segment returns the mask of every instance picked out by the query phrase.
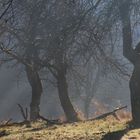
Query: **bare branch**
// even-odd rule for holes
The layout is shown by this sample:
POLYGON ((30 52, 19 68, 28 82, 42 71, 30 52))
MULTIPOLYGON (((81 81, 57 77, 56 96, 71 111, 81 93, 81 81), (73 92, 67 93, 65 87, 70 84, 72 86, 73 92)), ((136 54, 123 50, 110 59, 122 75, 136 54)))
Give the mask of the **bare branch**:
POLYGON ((27 107, 25 113, 23 108, 19 103, 18 106, 22 115, 22 116, 24 119, 24 121, 27 121, 28 120, 28 116, 27 107))
POLYGON ((32 65, 30 64, 22 58, 19 56, 15 54, 9 49, 4 48, 2 45, 2 43, 0 46, 0 50, 7 54, 18 61, 19 62, 25 65, 25 66, 29 66, 28 67, 32 68, 32 65))
POLYGON ((7 4, 9 5, 7 7, 0 16, 0 19, 4 18, 3 17, 7 12, 12 4, 13 0, 9 0, 7 4))

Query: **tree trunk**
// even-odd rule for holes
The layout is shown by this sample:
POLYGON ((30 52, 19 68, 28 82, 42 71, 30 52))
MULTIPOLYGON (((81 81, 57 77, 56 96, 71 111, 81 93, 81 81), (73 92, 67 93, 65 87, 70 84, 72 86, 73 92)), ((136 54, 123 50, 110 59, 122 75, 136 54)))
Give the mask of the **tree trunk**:
POLYGON ((32 95, 30 107, 30 120, 33 120, 34 121, 38 119, 39 118, 40 106, 39 108, 40 104, 41 97, 42 91, 42 85, 38 72, 28 67, 26 67, 26 72, 28 79, 29 82, 32 89, 32 95))
POLYGON ((76 111, 75 111, 73 106, 68 95, 68 87, 66 79, 66 76, 64 72, 63 71, 59 71, 58 74, 57 80, 58 92, 61 104, 63 109, 66 116, 67 121, 72 122, 78 121, 79 120, 77 115, 76 111))
MULTIPOLYGON (((119 0, 120 8, 120 13, 122 24, 123 42, 123 53, 126 58, 134 65, 134 68, 132 76, 130 80, 129 86, 130 86, 131 101, 132 115, 134 124, 139 125, 140 127, 140 54, 139 54, 140 52, 135 51, 132 46, 132 38, 131 29, 130 12, 130 5, 132 1, 133 0, 119 0)), ((135 48, 140 47, 138 44, 135 48)))
POLYGON ((140 64, 139 62, 139 67, 135 66, 132 76, 130 80, 130 87, 131 99, 131 103, 132 113, 133 121, 135 125, 140 125, 140 64))

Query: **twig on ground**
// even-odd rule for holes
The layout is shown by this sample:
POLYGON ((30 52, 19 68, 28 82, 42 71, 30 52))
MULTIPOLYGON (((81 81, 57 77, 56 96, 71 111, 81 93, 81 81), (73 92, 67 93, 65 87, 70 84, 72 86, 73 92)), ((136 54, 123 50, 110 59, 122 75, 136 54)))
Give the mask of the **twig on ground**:
POLYGON ((19 103, 18 106, 20 110, 21 114, 24 119, 24 121, 28 121, 28 109, 26 107, 25 111, 25 113, 23 108, 19 103))

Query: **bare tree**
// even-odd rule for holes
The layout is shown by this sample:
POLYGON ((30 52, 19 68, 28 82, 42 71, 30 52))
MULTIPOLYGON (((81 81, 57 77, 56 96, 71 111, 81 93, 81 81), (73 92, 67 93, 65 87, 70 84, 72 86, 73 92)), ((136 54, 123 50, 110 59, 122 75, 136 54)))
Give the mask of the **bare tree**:
POLYGON ((41 3, 34 2, 34 4, 29 5, 31 4, 27 2, 26 5, 24 2, 24 7, 21 2, 21 4, 19 4, 23 6, 22 9, 23 10, 20 14, 20 9, 21 10, 18 4, 19 3, 15 3, 16 8, 14 10, 19 12, 16 16, 16 20, 17 19, 23 14, 25 16, 23 20, 19 19, 19 21, 18 25, 13 24, 13 25, 6 24, 2 27, 4 28, 6 33, 10 34, 14 39, 16 41, 11 40, 11 42, 13 42, 10 47, 6 48, 5 47, 1 45, 1 50, 8 55, 19 62, 19 64, 23 64, 25 67, 25 71, 27 75, 27 78, 31 87, 32 91, 32 97, 30 107, 30 119, 33 120, 37 120, 40 116, 39 114, 40 110, 40 106, 39 108, 42 92, 43 91, 41 79, 39 75, 40 66, 37 65, 37 61, 39 56, 38 50, 36 46, 36 39, 37 33, 36 35, 36 30, 40 16, 43 4, 41 3), (39 7, 41 8, 37 12, 36 8, 39 7), (32 5, 32 8, 28 8, 32 5), (28 20, 25 19, 29 18, 28 19, 28 20), (9 49, 12 48, 14 49, 9 49), (28 21, 28 25, 27 23, 28 21), (25 24, 26 22, 26 26, 25 24), (20 30, 19 28, 20 26, 20 30))
MULTIPOLYGON (((113 10, 113 14, 109 12, 112 10, 112 3, 105 1, 105 2, 101 0, 90 2, 82 0, 77 1, 63 0, 29 0, 19 2, 17 0, 13 8, 15 15, 15 20, 12 24, 8 23, 3 24, 4 36, 0 47, 1 51, 9 55, 11 59, 17 60, 20 64, 24 65, 27 78, 32 90, 32 96, 30 108, 30 119, 35 120, 39 118, 40 108, 40 102, 43 89, 40 73, 42 69, 46 71, 46 67, 54 77, 57 83, 57 87, 61 105, 68 121, 78 121, 79 119, 69 96, 69 82, 68 76, 77 64, 82 63, 87 63, 93 58, 95 63, 98 65, 98 70, 95 77, 94 82, 90 83, 92 75, 87 75, 86 88, 87 95, 85 107, 85 111, 88 118, 88 110, 91 100, 93 96, 92 92, 96 92, 97 87, 101 73, 99 64, 101 61, 101 64, 105 63, 107 65, 101 65, 105 68, 120 73, 125 74, 125 71, 121 69, 122 67, 116 58, 113 59, 112 53, 110 53, 113 48, 110 49, 108 46, 109 34, 116 20, 114 9, 113 10), (10 44, 5 48, 5 43, 8 39, 10 35, 10 44)), ((97 68, 92 66, 91 70, 88 69, 88 72, 97 68)))

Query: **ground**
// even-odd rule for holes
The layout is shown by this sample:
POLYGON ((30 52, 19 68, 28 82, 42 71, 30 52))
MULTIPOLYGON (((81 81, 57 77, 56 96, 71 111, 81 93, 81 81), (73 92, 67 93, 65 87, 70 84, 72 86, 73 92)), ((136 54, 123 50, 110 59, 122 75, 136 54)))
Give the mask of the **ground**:
MULTIPOLYGON (((5 136, 0 137, 0 140, 100 140, 107 134, 109 134, 113 132, 124 131, 128 126, 128 125, 127 121, 122 120, 124 121, 116 120, 114 117, 110 116, 104 119, 98 120, 83 121, 81 122, 58 125, 49 125, 45 122, 40 120, 41 121, 36 122, 32 122, 31 125, 26 124, 13 124, 9 126, 1 126, 0 128, 0 132, 4 131, 4 134, 5 136)), ((132 130, 128 132, 126 132, 125 136, 123 136, 122 140, 140 140, 140 129, 135 129, 137 130, 132 130)), ((114 140, 116 139, 111 136, 111 139, 109 140, 114 140)))

